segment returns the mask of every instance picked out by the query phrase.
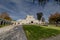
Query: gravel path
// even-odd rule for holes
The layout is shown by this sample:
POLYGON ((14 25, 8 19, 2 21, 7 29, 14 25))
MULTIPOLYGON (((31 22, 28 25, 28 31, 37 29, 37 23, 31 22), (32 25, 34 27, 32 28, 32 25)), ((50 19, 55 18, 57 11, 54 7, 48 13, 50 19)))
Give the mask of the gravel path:
POLYGON ((58 35, 56 36, 51 38, 45 39, 48 40, 60 40, 60 35, 58 35))
POLYGON ((16 26, 9 30, 3 33, 0 33, 0 40, 27 40, 26 36, 25 35, 24 31, 21 25, 17 26, 16 26))
POLYGON ((0 34, 5 33, 3 32, 9 31, 9 30, 14 28, 16 25, 11 25, 7 26, 0 28, 0 34))
POLYGON ((39 39, 42 40, 60 40, 60 35, 56 35, 58 36, 51 37, 44 39, 39 39))

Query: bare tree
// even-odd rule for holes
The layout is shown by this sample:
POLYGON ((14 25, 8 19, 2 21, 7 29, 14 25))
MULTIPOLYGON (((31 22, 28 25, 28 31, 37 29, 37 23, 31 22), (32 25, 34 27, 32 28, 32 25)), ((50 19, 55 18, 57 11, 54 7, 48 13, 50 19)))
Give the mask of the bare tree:
POLYGON ((0 18, 7 20, 12 20, 12 19, 7 12, 3 12, 0 14, 0 18))

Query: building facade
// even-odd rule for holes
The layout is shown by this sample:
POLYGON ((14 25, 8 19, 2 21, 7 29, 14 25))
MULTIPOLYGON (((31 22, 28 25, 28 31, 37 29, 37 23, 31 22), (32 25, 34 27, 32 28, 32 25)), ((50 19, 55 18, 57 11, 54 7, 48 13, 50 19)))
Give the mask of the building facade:
POLYGON ((33 15, 27 15, 25 19, 20 19, 14 22, 14 24, 18 24, 16 25, 20 24, 18 25, 29 24, 41 24, 45 22, 39 21, 36 19, 35 19, 33 15))

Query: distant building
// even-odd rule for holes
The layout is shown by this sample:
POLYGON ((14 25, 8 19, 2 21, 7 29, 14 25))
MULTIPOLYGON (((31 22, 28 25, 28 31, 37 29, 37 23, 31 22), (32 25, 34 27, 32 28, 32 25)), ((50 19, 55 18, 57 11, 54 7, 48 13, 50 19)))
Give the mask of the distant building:
POLYGON ((39 21, 36 19, 35 19, 33 15, 27 15, 25 19, 20 19, 15 22, 15 24, 21 24, 19 25, 26 24, 42 24, 46 22, 39 21))

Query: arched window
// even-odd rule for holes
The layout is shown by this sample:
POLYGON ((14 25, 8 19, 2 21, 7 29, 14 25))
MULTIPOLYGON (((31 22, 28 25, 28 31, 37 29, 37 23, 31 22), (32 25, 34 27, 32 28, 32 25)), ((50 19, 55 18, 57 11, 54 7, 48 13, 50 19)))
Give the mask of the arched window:
POLYGON ((18 24, 20 24, 19 22, 18 24))
POLYGON ((33 23, 33 21, 30 22, 33 23))

